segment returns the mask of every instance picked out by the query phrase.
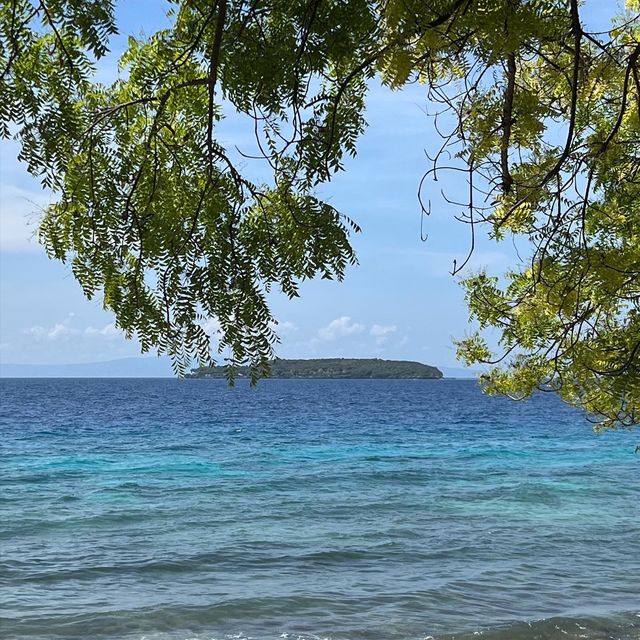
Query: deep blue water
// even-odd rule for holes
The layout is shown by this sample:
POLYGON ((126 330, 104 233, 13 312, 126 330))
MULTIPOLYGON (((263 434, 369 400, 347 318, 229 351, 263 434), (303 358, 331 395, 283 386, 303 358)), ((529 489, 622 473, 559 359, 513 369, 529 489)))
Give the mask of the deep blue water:
POLYGON ((422 640, 429 636, 543 639, 640 638, 640 455, 634 453, 640 430, 595 434, 583 415, 545 394, 523 403, 487 397, 470 381, 350 381, 270 380, 251 390, 244 382, 232 390, 218 380, 59 380, 0 380, 0 636, 4 639, 124 639, 128 640, 245 639, 422 640))

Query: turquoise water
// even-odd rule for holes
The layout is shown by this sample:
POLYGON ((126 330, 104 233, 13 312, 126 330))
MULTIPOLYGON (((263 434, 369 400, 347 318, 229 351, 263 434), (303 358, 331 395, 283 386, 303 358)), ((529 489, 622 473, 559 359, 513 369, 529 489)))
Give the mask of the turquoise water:
POLYGON ((422 640, 431 637, 521 639, 640 638, 640 455, 634 454, 640 431, 594 434, 582 415, 546 395, 521 403, 483 396, 472 381, 265 381, 254 390, 241 383, 233 391, 217 380, 130 380, 0 380, 0 637, 6 639, 242 640, 247 639, 422 640))

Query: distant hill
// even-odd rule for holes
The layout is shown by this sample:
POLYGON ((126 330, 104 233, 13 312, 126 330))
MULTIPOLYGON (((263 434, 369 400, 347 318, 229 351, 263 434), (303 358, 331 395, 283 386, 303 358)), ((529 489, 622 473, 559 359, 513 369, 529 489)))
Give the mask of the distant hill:
MULTIPOLYGON (((374 359, 354 359, 335 358, 331 359, 305 359, 291 360, 279 359, 272 362, 271 378, 335 379, 368 379, 372 378, 393 379, 439 379, 444 376, 438 368, 417 362, 374 359)), ((191 374, 186 375, 191 378, 225 378, 225 371, 224 367, 200 367, 192 370, 191 374)), ((237 371, 240 377, 248 376, 248 367, 242 367, 237 371)))
POLYGON ((0 363, 0 377, 33 378, 75 378, 162 377, 174 377, 169 359, 165 357, 132 357, 100 362, 65 364, 18 364, 0 363))

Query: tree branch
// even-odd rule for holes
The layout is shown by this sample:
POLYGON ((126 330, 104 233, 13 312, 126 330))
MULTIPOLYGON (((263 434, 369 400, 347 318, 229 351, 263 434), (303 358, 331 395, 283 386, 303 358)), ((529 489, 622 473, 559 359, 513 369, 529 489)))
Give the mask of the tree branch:
POLYGON ((212 163, 214 154, 213 143, 214 98, 215 88, 217 81, 222 39, 223 35, 226 16, 227 0, 220 0, 218 8, 218 13, 214 38, 211 50, 210 59, 208 85, 209 92, 208 113, 207 136, 207 146, 210 168, 212 163))

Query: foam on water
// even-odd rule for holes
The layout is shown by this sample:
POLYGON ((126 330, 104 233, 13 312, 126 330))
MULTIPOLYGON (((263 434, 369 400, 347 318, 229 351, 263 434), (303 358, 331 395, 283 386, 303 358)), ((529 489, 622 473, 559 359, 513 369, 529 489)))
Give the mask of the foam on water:
POLYGON ((594 433, 582 416, 547 395, 522 404, 483 396, 471 381, 265 381, 255 391, 242 384, 232 391, 216 380, 1 380, 0 385, 0 632, 3 639, 193 640, 407 640, 487 637, 498 640, 640 639, 640 456, 634 454, 639 432, 594 433))

